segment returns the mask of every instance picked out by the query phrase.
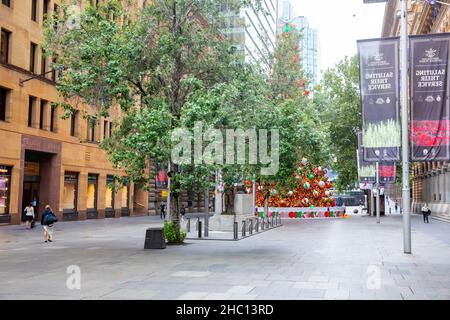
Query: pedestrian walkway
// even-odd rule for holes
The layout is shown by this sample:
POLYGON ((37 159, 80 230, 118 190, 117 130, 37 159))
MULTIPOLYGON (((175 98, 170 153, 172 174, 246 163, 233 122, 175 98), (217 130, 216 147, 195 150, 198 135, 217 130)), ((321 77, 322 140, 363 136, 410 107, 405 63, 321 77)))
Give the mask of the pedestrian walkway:
POLYGON ((145 231, 149 226, 162 226, 159 217, 126 218, 60 223, 56 224, 53 243, 43 243, 41 228, 24 230, 25 226, 12 226, 0 227, 0 299, 373 299, 450 299, 450 224, 433 220, 424 225, 420 216, 412 216, 413 255, 403 255, 402 215, 383 216, 379 225, 373 217, 355 215, 347 219, 325 220, 286 220, 282 227, 239 241, 206 241, 190 240, 183 246, 169 246, 163 250, 143 250, 145 231), (79 266, 81 273, 80 290, 69 290, 67 284, 70 274, 66 273, 69 266, 79 266))

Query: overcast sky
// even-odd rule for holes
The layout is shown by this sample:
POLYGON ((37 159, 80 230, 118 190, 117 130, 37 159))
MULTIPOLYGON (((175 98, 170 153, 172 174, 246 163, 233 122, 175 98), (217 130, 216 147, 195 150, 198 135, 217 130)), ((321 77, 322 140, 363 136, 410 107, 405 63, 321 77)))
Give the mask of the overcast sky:
POLYGON ((295 7, 296 15, 306 16, 311 27, 318 30, 319 38, 321 49, 321 69, 324 70, 333 66, 346 56, 351 56, 357 53, 356 40, 360 39, 377 38, 381 36, 381 32, 385 3, 363 4, 363 0, 290 0, 295 7))

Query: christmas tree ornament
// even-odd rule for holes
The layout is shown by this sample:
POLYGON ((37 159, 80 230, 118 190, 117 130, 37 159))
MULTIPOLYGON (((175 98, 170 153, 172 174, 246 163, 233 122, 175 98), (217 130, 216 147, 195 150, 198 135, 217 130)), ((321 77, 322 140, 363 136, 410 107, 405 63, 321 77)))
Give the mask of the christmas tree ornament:
POLYGON ((308 163, 308 159, 306 158, 302 158, 301 163, 303 164, 301 165, 306 165, 308 163))
POLYGON ((303 186, 305 190, 306 189, 309 189, 310 187, 310 183, 309 182, 305 182, 303 186))
POLYGON ((278 194, 278 191, 276 189, 272 189, 271 192, 272 195, 274 196, 278 194))
POLYGON ((312 180, 314 179, 314 174, 309 174, 308 177, 311 181, 312 180))
POLYGON ((313 196, 316 198, 320 197, 319 196, 319 192, 317 190, 313 190, 313 196))
POLYGON ((292 191, 288 191, 288 196, 293 196, 294 192, 292 191))
POLYGON ((319 181, 319 186, 320 188, 324 188, 325 186, 325 182, 323 181, 319 181))

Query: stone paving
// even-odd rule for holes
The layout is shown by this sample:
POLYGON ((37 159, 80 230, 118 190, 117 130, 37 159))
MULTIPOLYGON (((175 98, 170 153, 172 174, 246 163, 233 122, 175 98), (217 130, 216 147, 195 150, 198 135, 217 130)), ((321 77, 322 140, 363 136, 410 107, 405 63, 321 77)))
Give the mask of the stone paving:
POLYGON ((54 243, 43 243, 41 226, 33 230, 25 230, 23 226, 0 226, 0 299, 270 299, 450 299, 450 224, 434 220, 425 225, 419 216, 412 217, 413 255, 403 255, 401 215, 393 214, 382 218, 380 226, 372 217, 352 216, 348 219, 297 221, 285 221, 283 226, 240 241, 206 241, 190 240, 184 246, 169 246, 163 250, 143 250, 145 229, 150 226, 162 225, 158 217, 125 218, 89 221, 57 223, 54 243), (66 272, 69 265, 79 266, 81 271, 81 290, 69 290, 65 284, 69 276, 66 272))

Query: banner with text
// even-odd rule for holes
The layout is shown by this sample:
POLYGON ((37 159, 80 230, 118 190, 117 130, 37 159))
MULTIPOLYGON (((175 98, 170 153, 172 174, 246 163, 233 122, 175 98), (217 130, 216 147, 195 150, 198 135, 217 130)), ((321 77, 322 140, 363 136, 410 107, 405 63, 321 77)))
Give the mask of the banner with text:
POLYGON ((450 115, 448 96, 449 89, 448 72, 448 67, 450 34, 437 34, 422 36, 410 36, 411 60, 411 123, 412 161, 441 161, 450 159, 450 139, 449 135, 450 123, 449 115, 450 115))
POLYGON ((360 77, 361 99, 363 122, 363 130, 362 143, 364 146, 364 160, 369 162, 386 161, 396 161, 400 160, 400 133, 399 110, 399 38, 386 38, 380 39, 362 40, 358 41, 358 47, 360 63, 360 77))

